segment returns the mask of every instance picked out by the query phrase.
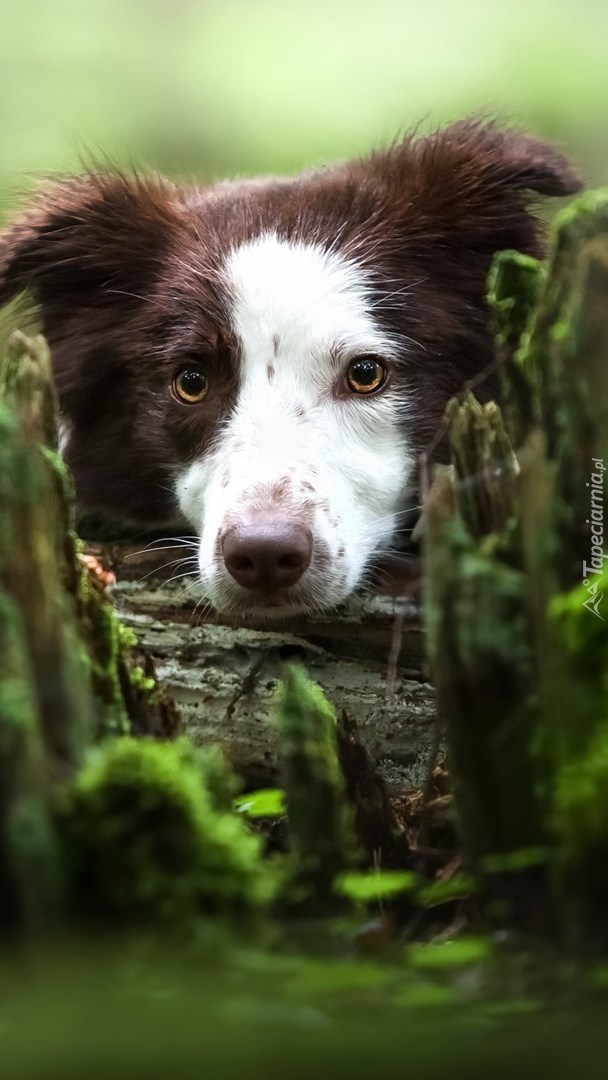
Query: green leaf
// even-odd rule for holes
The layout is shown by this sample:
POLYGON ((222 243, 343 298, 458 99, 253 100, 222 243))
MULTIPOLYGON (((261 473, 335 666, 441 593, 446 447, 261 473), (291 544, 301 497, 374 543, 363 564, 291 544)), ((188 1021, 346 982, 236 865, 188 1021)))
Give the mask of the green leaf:
POLYGON ((457 967, 480 962, 488 958, 492 949, 488 939, 472 937, 463 937, 458 939, 433 944, 410 946, 407 952, 407 957, 414 966, 421 969, 435 969, 457 967))
POLYGON ((371 872, 352 872, 343 874, 337 879, 335 887, 337 892, 357 902, 368 903, 388 898, 403 892, 413 891, 418 886, 418 878, 415 873, 407 871, 373 871, 371 872))
POLYGON ((460 1004, 455 988, 447 986, 440 986, 433 983, 418 981, 414 984, 406 987, 393 997, 393 1001, 395 1005, 407 1008, 441 1008, 460 1004))
POLYGON ((483 870, 488 873, 519 872, 535 866, 540 866, 548 862, 551 854, 549 848, 541 846, 524 848, 515 851, 486 856, 482 861, 483 870))
POLYGON ((286 813, 284 793, 282 789, 261 789, 238 797, 234 804, 236 811, 253 818, 264 817, 279 817, 286 813))
POLYGON ((352 961, 340 962, 319 960, 321 961, 307 961, 285 986, 284 993, 288 998, 318 1002, 321 998, 346 996, 353 1001, 360 995, 363 1000, 376 996, 382 991, 386 991, 395 982, 395 970, 390 967, 364 961, 352 961))
POLYGON ((439 881, 420 889, 417 896, 418 901, 425 907, 430 908, 456 899, 470 896, 475 892, 476 886, 475 880, 471 875, 463 874, 458 874, 448 881, 439 881))

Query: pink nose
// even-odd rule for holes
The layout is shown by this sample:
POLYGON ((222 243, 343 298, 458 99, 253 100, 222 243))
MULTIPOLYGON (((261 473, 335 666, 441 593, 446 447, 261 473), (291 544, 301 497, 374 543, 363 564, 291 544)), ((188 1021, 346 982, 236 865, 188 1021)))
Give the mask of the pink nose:
POLYGON ((270 593, 282 588, 286 588, 296 583, 310 564, 313 544, 311 529, 302 524, 269 517, 261 518, 229 528, 222 537, 221 548, 225 565, 232 577, 244 588, 270 593))

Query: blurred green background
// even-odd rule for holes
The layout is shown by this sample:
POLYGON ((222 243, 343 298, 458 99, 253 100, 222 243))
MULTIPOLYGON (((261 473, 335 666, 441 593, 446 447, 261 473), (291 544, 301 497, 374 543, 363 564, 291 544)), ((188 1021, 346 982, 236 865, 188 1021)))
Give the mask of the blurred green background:
POLYGON ((24 175, 49 170, 74 170, 83 157, 106 155, 118 163, 147 163, 173 176, 202 177, 270 171, 288 171, 361 152, 422 120, 424 129, 472 110, 489 109, 561 142, 578 159, 591 186, 608 183, 608 3, 604 0, 501 0, 170 0, 4 0, 0 41, 0 108, 2 140, 0 207, 5 210, 30 180, 24 175))

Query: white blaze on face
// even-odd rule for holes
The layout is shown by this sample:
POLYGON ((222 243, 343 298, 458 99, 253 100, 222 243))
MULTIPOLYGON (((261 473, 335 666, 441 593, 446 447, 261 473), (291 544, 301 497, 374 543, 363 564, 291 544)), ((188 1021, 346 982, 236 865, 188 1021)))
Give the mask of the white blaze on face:
POLYGON ((253 610, 257 602, 229 576, 221 558, 221 534, 261 510, 277 510, 289 520, 305 521, 313 531, 312 563, 281 605, 264 609, 267 615, 281 615, 292 607, 327 608, 341 602, 357 586, 372 555, 389 544, 411 471, 412 459, 399 417, 404 402, 394 387, 368 397, 344 393, 344 374, 350 361, 370 353, 390 360, 396 349, 371 316, 364 269, 316 245, 291 242, 266 233, 232 251, 224 268, 232 300, 232 327, 241 345, 239 384, 235 409, 211 452, 193 464, 179 482, 178 491, 181 509, 201 532, 200 571, 210 599, 219 610, 253 610))

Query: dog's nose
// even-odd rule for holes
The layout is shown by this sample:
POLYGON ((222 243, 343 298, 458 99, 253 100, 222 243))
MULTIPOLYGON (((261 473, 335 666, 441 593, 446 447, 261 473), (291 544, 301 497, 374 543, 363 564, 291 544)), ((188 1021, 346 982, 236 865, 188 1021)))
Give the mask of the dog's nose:
POLYGON ((270 593, 282 588, 286 588, 296 583, 310 564, 313 544, 312 533, 308 527, 300 523, 267 518, 232 526, 224 534, 220 545, 225 565, 232 577, 244 588, 270 593))

